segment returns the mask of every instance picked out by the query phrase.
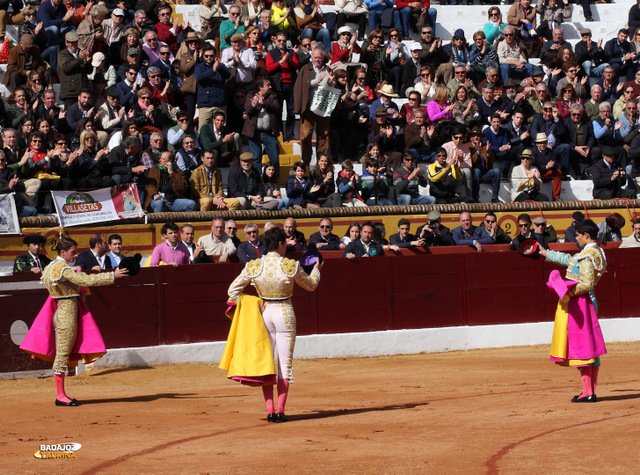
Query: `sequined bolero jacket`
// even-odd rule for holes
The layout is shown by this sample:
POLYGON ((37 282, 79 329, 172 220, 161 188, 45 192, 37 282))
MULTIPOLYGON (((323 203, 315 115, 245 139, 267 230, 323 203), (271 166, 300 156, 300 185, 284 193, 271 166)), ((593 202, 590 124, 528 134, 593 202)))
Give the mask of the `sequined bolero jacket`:
POLYGON ((237 301, 243 289, 250 283, 254 285, 259 296, 266 300, 285 300, 291 297, 293 293, 294 283, 298 283, 302 288, 308 291, 315 290, 320 280, 320 271, 315 267, 309 276, 297 261, 280 256, 277 252, 269 252, 265 256, 248 262, 239 276, 233 282, 228 289, 229 300, 233 302, 237 301))
POLYGON ((579 253, 572 256, 565 253, 554 251, 548 251, 546 260, 567 266, 566 278, 579 283, 569 291, 568 296, 577 296, 592 291, 595 286, 606 271, 607 267, 606 257, 603 250, 595 244, 589 244, 579 253))
POLYGON ((57 299, 67 298, 80 296, 80 291, 81 287, 89 287, 109 285, 114 282, 114 272, 108 272, 90 275, 79 271, 69 263, 58 257, 46 267, 41 278, 52 298, 57 299))

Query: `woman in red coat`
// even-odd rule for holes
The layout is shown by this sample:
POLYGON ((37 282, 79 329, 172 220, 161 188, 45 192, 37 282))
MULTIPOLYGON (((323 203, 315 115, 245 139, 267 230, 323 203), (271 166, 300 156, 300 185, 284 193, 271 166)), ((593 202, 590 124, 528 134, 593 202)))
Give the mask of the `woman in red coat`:
POLYGON ((354 52, 360 54, 362 50, 356 41, 357 39, 350 27, 344 26, 338 29, 338 41, 334 42, 332 48, 332 57, 330 66, 333 70, 342 69, 346 70, 350 66, 359 66, 366 67, 365 64, 353 62, 352 57, 354 52))

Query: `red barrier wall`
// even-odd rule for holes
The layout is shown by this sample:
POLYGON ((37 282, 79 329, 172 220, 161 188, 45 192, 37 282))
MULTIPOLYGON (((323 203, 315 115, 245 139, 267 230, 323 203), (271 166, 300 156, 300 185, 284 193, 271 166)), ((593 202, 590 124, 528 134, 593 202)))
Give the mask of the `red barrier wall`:
MULTIPOLYGON (((327 253, 318 292, 309 293, 297 288, 293 300, 298 322, 298 334, 332 333, 455 326, 553 321, 557 298, 545 285, 548 274, 555 267, 542 261, 526 259, 502 246, 487 246, 486 252, 480 253, 469 247, 436 248, 429 250, 403 250, 399 255, 351 260, 341 258, 339 253, 327 253)), ((144 268, 138 276, 121 281, 116 286, 93 288, 87 300, 109 348, 225 340, 230 323, 224 314, 227 287, 243 267, 240 263, 144 268)), ((34 282, 38 278, 28 272, 0 280, 2 310, 0 317, 0 372, 42 368, 42 364, 32 360, 11 342, 9 330, 13 321, 22 320, 30 325, 46 297, 46 290, 5 290, 10 282, 34 282)), ((596 289, 601 318, 640 316, 640 301, 637 297, 640 279, 636 264, 640 258, 640 249, 620 249, 607 246, 608 270, 596 289)))

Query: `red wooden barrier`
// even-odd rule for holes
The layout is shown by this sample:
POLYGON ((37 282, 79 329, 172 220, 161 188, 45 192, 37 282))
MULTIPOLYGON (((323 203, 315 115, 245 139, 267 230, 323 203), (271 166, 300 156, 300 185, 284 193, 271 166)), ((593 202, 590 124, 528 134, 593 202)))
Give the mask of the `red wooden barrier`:
POLYGON ((31 272, 25 272, 15 276, 0 278, 0 372, 36 370, 50 368, 51 364, 31 357, 20 350, 11 339, 11 328, 14 322, 21 320, 30 326, 44 303, 48 295, 43 286, 39 285, 38 277, 31 272))
MULTIPOLYGON (((557 298, 546 286, 546 278, 554 266, 540 260, 531 260, 499 247, 480 254, 468 245, 417 251, 407 249, 382 257, 350 260, 339 258, 341 251, 323 252, 326 259, 319 288, 313 294, 297 288, 293 298, 299 334, 329 333, 549 321, 553 320, 557 298)), ((224 314, 227 287, 243 267, 241 263, 144 268, 138 276, 121 281, 116 286, 93 288, 87 300, 109 348, 225 340, 230 323, 224 314)), ((38 278, 28 272, 16 276, 0 278, 1 311, 0 318, 0 372, 49 367, 31 359, 12 343, 9 329, 17 319, 30 325, 47 295, 44 288, 12 290, 8 287, 19 281, 30 287, 38 278)), ((607 246, 608 271, 601 280, 596 290, 601 318, 640 316, 640 301, 637 297, 640 276, 636 264, 640 258, 640 249, 619 249, 615 246, 607 246)))

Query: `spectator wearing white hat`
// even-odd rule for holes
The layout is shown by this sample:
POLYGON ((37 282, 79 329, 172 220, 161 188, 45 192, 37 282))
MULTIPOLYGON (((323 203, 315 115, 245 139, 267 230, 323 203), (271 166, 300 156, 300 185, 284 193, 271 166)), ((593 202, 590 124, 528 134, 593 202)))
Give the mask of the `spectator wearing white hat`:
POLYGON ((356 41, 356 37, 349 26, 343 26, 338 29, 338 41, 334 42, 332 48, 332 57, 330 67, 335 71, 339 69, 347 70, 348 67, 362 67, 367 68, 367 65, 363 63, 353 61, 353 53, 360 54, 362 51, 356 41))
POLYGON ((91 73, 88 76, 89 80, 94 81, 97 76, 102 76, 105 80, 108 88, 115 85, 117 81, 117 73, 115 68, 112 64, 107 65, 105 54, 97 51, 92 57, 91 65, 93 69, 91 73))
POLYGON ((120 41, 124 35, 125 29, 124 21, 125 13, 121 8, 115 8, 112 12, 110 18, 103 21, 102 25, 105 42, 110 46, 120 41))
POLYGON ((540 192, 541 178, 540 172, 536 167, 532 166, 533 155, 530 149, 525 149, 520 155, 521 165, 515 166, 511 173, 511 195, 512 201, 520 202, 529 201, 550 201, 546 195, 540 192))
POLYGON ((422 64, 420 56, 422 52, 422 45, 417 41, 409 44, 410 55, 410 59, 406 61, 402 68, 402 83, 401 92, 403 96, 408 96, 407 91, 408 88, 413 88, 415 84, 421 81, 421 76, 420 78, 422 64))

